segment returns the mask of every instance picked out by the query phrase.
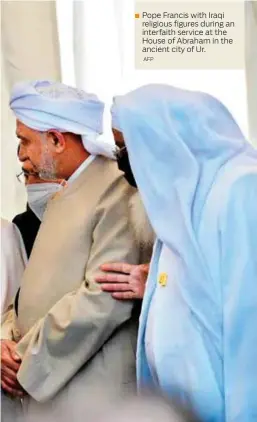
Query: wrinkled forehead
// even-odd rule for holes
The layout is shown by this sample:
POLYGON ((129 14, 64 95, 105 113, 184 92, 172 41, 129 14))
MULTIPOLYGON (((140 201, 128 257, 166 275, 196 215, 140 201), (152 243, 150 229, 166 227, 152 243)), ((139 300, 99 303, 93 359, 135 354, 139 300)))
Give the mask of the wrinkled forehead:
POLYGON ((40 133, 40 132, 27 126, 19 120, 17 118, 16 123, 16 136, 21 139, 24 138, 30 138, 34 136, 38 136, 40 133))

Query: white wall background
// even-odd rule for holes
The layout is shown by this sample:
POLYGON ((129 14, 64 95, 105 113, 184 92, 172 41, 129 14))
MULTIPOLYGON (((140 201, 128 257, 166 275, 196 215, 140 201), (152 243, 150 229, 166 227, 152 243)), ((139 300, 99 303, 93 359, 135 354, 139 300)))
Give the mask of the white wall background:
POLYGON ((75 1, 69 0, 65 3, 61 0, 57 0, 58 20, 61 52, 73 52, 73 63, 76 69, 75 73, 69 68, 63 68, 63 74, 64 82, 74 84, 87 90, 95 92, 109 104, 114 94, 123 93, 144 84, 154 82, 162 82, 175 85, 181 88, 203 90, 219 98, 231 111, 244 133, 248 136, 247 97, 245 75, 245 70, 209 71, 143 71, 134 69, 134 0, 93 0, 75 1), (67 31, 67 26, 63 19, 65 7, 67 15, 73 15, 69 22, 71 30, 67 31), (76 44, 73 51, 73 42, 76 44))
POLYGON ((1 216, 10 220, 19 212, 25 211, 26 197, 25 188, 17 181, 16 174, 20 172, 20 165, 17 159, 17 148, 18 142, 15 135, 15 120, 8 107, 10 90, 14 83, 23 80, 47 78, 55 80, 61 79, 59 56, 59 46, 56 21, 55 1, 22 1, 2 0, 1 5, 1 44, 2 48, 1 55, 2 66, 1 79, 1 216))
POLYGON ((248 105, 249 133, 249 137, 253 144, 257 146, 257 0, 252 1, 247 1, 246 4, 246 79, 247 83, 248 105))

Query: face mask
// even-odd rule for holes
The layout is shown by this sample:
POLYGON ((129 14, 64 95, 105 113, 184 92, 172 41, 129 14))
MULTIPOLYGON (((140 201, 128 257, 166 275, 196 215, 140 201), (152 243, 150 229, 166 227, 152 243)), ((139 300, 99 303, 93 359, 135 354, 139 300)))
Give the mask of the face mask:
POLYGON ((122 148, 118 154, 117 159, 117 163, 118 167, 121 171, 125 173, 124 176, 130 185, 136 188, 137 188, 137 184, 134 178, 131 168, 128 155, 127 150, 126 148, 122 148))
POLYGON ((39 183, 37 184, 31 184, 26 186, 29 206, 36 216, 37 216, 41 222, 48 202, 54 194, 62 189, 64 187, 60 184, 56 183, 39 183))

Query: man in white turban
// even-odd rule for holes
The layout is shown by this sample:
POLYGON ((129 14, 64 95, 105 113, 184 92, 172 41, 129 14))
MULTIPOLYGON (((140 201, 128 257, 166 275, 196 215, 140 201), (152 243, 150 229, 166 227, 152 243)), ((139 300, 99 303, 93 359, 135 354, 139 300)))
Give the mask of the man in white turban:
POLYGON ((56 180, 59 184, 55 195, 48 201, 30 259, 23 276, 19 295, 15 301, 15 309, 11 309, 2 330, 2 337, 14 341, 14 352, 22 359, 17 369, 17 362, 2 381, 8 386, 8 393, 14 396, 24 390, 24 407, 27 421, 53 421, 62 414, 64 420, 83 420, 97 406, 103 394, 107 400, 116 399, 125 392, 134 388, 135 378, 135 357, 134 348, 137 334, 136 325, 132 317, 133 303, 116 301, 108 294, 103 292, 94 280, 102 263, 116 261, 139 264, 139 248, 135 245, 128 221, 128 202, 134 190, 126 181, 112 158, 115 145, 101 140, 103 105, 97 97, 64 85, 47 81, 36 81, 17 85, 12 92, 10 106, 17 119, 17 135, 20 140, 19 157, 25 172, 38 175, 45 180, 56 180))

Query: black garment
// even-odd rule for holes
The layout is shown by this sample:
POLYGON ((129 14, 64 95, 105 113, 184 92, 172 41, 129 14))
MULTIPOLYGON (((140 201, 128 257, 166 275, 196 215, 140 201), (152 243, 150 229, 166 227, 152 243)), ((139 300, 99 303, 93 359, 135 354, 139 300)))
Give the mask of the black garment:
POLYGON ((28 259, 29 258, 33 247, 34 242, 38 232, 41 222, 29 207, 27 204, 27 210, 24 212, 15 216, 12 222, 16 225, 20 232, 22 237, 27 255, 28 259))
POLYGON ((128 148, 125 147, 121 148, 116 157, 117 161, 118 168, 123 172, 124 172, 124 176, 125 178, 131 186, 137 188, 137 184, 135 180, 134 176, 132 172, 129 160, 127 149, 128 148))

